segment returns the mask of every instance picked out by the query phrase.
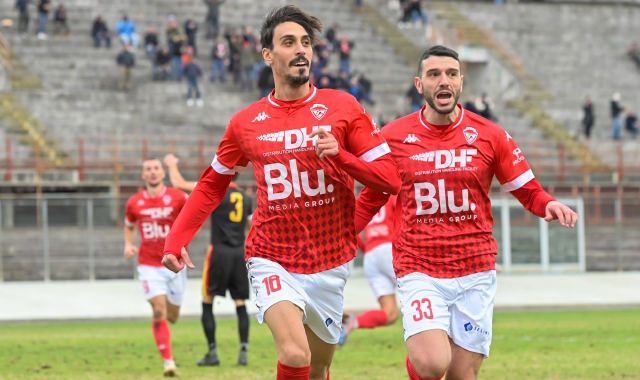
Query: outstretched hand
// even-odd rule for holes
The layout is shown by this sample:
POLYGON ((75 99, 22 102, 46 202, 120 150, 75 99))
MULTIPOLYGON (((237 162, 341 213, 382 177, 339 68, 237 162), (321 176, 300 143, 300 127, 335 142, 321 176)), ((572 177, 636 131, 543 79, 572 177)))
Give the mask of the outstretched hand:
POLYGON ((164 157, 164 164, 168 167, 172 167, 177 166, 178 162, 179 162, 179 158, 178 158, 174 155, 170 153, 164 157))
POLYGON ((339 146, 337 141, 334 136, 324 129, 322 128, 318 128, 309 135, 309 139, 310 138, 318 137, 316 144, 316 152, 318 156, 321 160, 328 156, 336 156, 339 152, 339 146))
POLYGON ((180 272, 185 266, 190 269, 194 269, 195 267, 191 261, 188 254, 187 250, 183 246, 181 253, 181 257, 179 260, 176 256, 169 254, 164 256, 162 260, 162 264, 168 269, 176 273, 180 272))
POLYGON ((565 227, 570 228, 574 228, 576 223, 578 219, 578 215, 570 208, 557 201, 552 201, 547 204, 545 211, 545 216, 544 220, 548 222, 553 220, 558 219, 560 224, 565 227))

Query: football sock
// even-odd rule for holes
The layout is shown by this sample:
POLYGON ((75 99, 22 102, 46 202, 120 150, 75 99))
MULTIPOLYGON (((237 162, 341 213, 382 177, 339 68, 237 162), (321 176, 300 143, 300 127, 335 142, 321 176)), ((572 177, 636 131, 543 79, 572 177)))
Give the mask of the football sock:
POLYGON ((417 372, 412 365, 409 359, 409 357, 407 354, 406 359, 406 366, 409 376, 409 380, 439 380, 443 379, 446 373, 446 371, 440 376, 436 378, 431 379, 425 378, 420 377, 417 372))
POLYGON ((278 361, 277 368, 277 375, 276 380, 309 380, 311 366, 299 367, 293 367, 287 366, 283 364, 278 361))
POLYGON ((159 351, 162 357, 165 361, 172 359, 171 347, 170 336, 170 331, 166 319, 161 320, 153 320, 152 324, 154 337, 159 351))
POLYGON ((213 306, 214 305, 202 302, 202 311, 201 320, 203 328, 210 350, 214 349, 216 346, 216 326, 215 319, 213 313, 213 306))
POLYGON ((327 375, 327 376, 326 380, 330 380, 330 373, 328 370, 327 375))
POLYGON ((245 345, 248 343, 249 327, 250 323, 249 322, 249 318, 246 309, 246 305, 238 306, 237 305, 236 309, 238 320, 238 330, 241 344, 245 345))
POLYGON ((385 311, 377 309, 373 310, 370 310, 361 314, 356 316, 357 324, 358 328, 375 328, 386 324, 388 319, 385 311))

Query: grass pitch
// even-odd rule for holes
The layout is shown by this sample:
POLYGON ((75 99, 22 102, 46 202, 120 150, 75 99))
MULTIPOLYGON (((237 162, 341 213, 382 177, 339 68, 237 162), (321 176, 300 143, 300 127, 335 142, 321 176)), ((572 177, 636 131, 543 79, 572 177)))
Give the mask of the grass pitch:
MULTIPOLYGON (((484 362, 479 379, 536 379, 562 380, 583 379, 640 379, 640 310, 608 310, 598 311, 496 313, 491 358, 484 362)), ((157 379, 162 377, 162 363, 153 341, 150 322, 121 322, 32 323, 0 325, 0 379, 157 379)), ((218 320, 218 345, 222 364, 218 367, 196 367, 195 362, 207 351, 199 320, 188 320, 171 327, 174 356, 180 370, 180 377, 189 379, 252 380, 275 378, 276 353, 267 328, 252 322, 250 341, 250 366, 241 368, 235 365, 238 347, 236 322, 232 320, 218 320)), ((402 337, 402 327, 400 321, 392 327, 355 331, 345 347, 337 351, 331 371, 332 380, 365 379, 393 380, 407 378, 404 366, 405 349, 402 337)))

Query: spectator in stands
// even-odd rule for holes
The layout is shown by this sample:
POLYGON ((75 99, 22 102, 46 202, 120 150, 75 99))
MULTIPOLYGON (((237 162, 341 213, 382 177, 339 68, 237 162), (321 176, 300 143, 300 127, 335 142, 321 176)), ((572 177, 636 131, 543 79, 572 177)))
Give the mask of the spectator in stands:
POLYGON ((132 50, 135 50, 139 44, 139 37, 137 33, 135 33, 136 29, 135 23, 129 19, 126 13, 121 20, 117 24, 116 29, 120 39, 124 45, 131 45, 132 50))
POLYGON ((186 44, 186 37, 182 35, 178 35, 174 37, 172 45, 172 79, 176 81, 181 81, 183 76, 183 68, 182 61, 183 49, 186 44))
POLYGON ((68 38, 70 37, 70 30, 67 21, 67 10, 64 4, 60 4, 55 12, 54 17, 54 36, 63 35, 68 38))
POLYGON ((583 116, 582 123, 584 128, 584 132, 586 139, 590 139, 591 134, 591 130, 595 122, 595 116, 592 97, 587 96, 584 103, 582 107, 583 109, 583 116))
POLYGON ((267 64, 264 60, 262 53, 263 48, 261 42, 261 38, 258 34, 256 37, 256 43, 253 45, 254 61, 255 62, 252 71, 252 81, 257 83, 259 76, 261 72, 267 64))
POLYGON ((47 23, 48 19, 48 15, 51 8, 51 0, 37 0, 38 16, 38 25, 37 38, 41 40, 47 39, 46 28, 47 23))
POLYGON ((621 97, 620 93, 613 93, 611 101, 611 112, 613 131, 613 140, 620 140, 621 130, 622 123, 621 118, 624 108, 621 104, 621 97))
POLYGON ((636 63, 636 65, 640 67, 640 49, 638 46, 637 42, 634 42, 630 48, 628 52, 629 57, 636 63))
POLYGON ((184 31, 187 38, 187 45, 193 49, 193 53, 194 57, 197 56, 196 37, 199 26, 193 19, 194 18, 189 17, 184 24, 184 31))
POLYGON ((355 47, 355 43, 351 39, 347 37, 341 37, 339 43, 340 65, 340 72, 349 75, 351 71, 350 59, 351 51, 355 47))
POLYGON ((418 26, 417 21, 420 20, 423 26, 427 25, 428 20, 427 12, 423 10, 421 4, 421 0, 411 0, 409 5, 409 9, 414 26, 418 26))
POLYGON ((25 36, 28 30, 29 18, 28 6, 31 0, 16 0, 15 6, 15 10, 19 12, 18 23, 18 32, 22 35, 20 36, 25 36))
POLYGON ((254 66, 256 62, 254 53, 253 46, 250 41, 244 41, 241 43, 240 54, 241 77, 241 90, 252 91, 252 83, 253 79, 252 75, 254 66))
POLYGON ((98 49, 101 45, 101 41, 104 40, 106 47, 109 48, 111 47, 111 37, 107 26, 105 21, 103 20, 101 16, 97 16, 93 23, 92 30, 92 36, 94 39, 95 44, 93 45, 98 49))
POLYGON ((147 57, 151 62, 155 62, 155 58, 156 52, 158 48, 159 43, 156 28, 152 27, 149 27, 146 34, 144 39, 145 49, 147 57))
POLYGON ((335 23, 334 23, 330 29, 326 32, 325 36, 327 40, 331 45, 331 50, 335 51, 337 46, 338 41, 337 40, 337 35, 339 28, 339 24, 335 23))
POLYGON ((361 95, 363 100, 370 104, 371 105, 375 105, 375 100, 374 102, 371 96, 372 92, 372 87, 373 85, 371 81, 366 77, 364 73, 363 73, 359 75, 358 79, 358 83, 361 89, 362 93, 361 95))
POLYGON ((475 98, 472 94, 467 97, 467 101, 464 103, 463 108, 477 114, 479 113, 475 105, 475 98))
POLYGON ((166 32, 166 37, 170 52, 171 51, 173 51, 173 43, 176 37, 177 37, 181 34, 176 22, 174 18, 170 18, 168 22, 168 24, 165 34, 166 32))
POLYGON ((627 116, 625 122, 625 129, 633 135, 631 136, 635 139, 637 136, 639 131, 637 115, 632 111, 631 110, 627 110, 627 116))
POLYGON ((254 45, 258 42, 251 26, 245 26, 242 37, 243 41, 247 41, 254 45))
POLYGON ((206 39, 216 39, 219 34, 219 22, 220 6, 227 0, 203 0, 206 5, 207 5, 208 11, 206 19, 206 24, 207 28, 206 33, 206 39))
POLYGON ((412 113, 421 110, 424 100, 423 95, 417 90, 416 86, 412 83, 410 87, 407 91, 405 95, 408 100, 410 104, 411 111, 412 113))
POLYGON ((231 28, 225 33, 225 37, 227 40, 230 53, 230 60, 228 70, 232 73, 233 77, 234 83, 238 83, 240 80, 240 51, 242 43, 243 38, 237 34, 235 28, 231 28))
POLYGON ((119 84, 119 89, 131 90, 131 73, 132 69, 135 65, 135 58, 132 52, 132 48, 130 44, 125 44, 123 50, 117 57, 117 63, 121 68, 121 76, 119 84))
POLYGON ((257 84, 260 90, 260 98, 266 97, 275 87, 275 85, 272 68, 267 64, 262 70, 259 75, 258 82, 257 84))
POLYGON ((410 0, 400 0, 400 7, 402 11, 402 15, 399 21, 398 22, 398 27, 401 29, 408 27, 410 25, 412 18, 412 9, 411 5, 410 0))
POLYGON ((167 45, 163 45, 157 52, 155 58, 154 79, 163 81, 168 79, 170 75, 171 71, 171 63, 172 55, 167 45))
MULTIPOLYGON (((191 57, 188 62, 184 66, 183 70, 183 74, 187 81, 188 86, 187 99, 187 106, 191 107, 194 103, 193 97, 195 94, 195 102, 199 108, 205 104, 201 98, 201 95, 198 84, 198 80, 202 75, 202 71, 200 67, 196 64, 194 57, 191 57)), ((190 47, 188 51, 192 51, 190 47)))
POLYGON ((475 106, 477 110, 479 115, 487 119, 496 122, 497 118, 494 113, 495 106, 492 100, 488 96, 486 92, 481 94, 481 97, 477 98, 475 102, 475 106))
POLYGON ((356 12, 360 12, 362 8, 363 2, 363 0, 355 0, 355 4, 354 9, 356 12))
POLYGON ((228 59, 229 53, 227 47, 221 38, 218 37, 216 41, 213 45, 211 56, 212 62, 210 80, 210 82, 214 83, 218 76, 221 83, 226 82, 226 67, 225 63, 228 59))

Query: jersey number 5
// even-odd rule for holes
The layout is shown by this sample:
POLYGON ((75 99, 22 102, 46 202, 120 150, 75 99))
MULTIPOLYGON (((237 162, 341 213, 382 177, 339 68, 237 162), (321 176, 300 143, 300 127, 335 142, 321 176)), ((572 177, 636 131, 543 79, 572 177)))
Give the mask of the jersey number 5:
POLYGON ((272 275, 268 277, 265 277, 262 282, 265 284, 265 287, 267 291, 267 296, 282 289, 280 279, 278 275, 272 275))
POLYGON ((412 307, 415 307, 417 313, 413 317, 414 321, 418 322, 424 318, 429 319, 433 319, 434 315, 431 306, 431 302, 428 298, 424 298, 421 300, 414 300, 411 304, 412 307), (426 309, 426 312, 422 310, 423 305, 426 309))
POLYGON ((235 205, 235 210, 231 211, 229 215, 229 220, 236 223, 241 222, 243 213, 243 194, 239 192, 232 192, 230 195, 230 202, 235 205))

